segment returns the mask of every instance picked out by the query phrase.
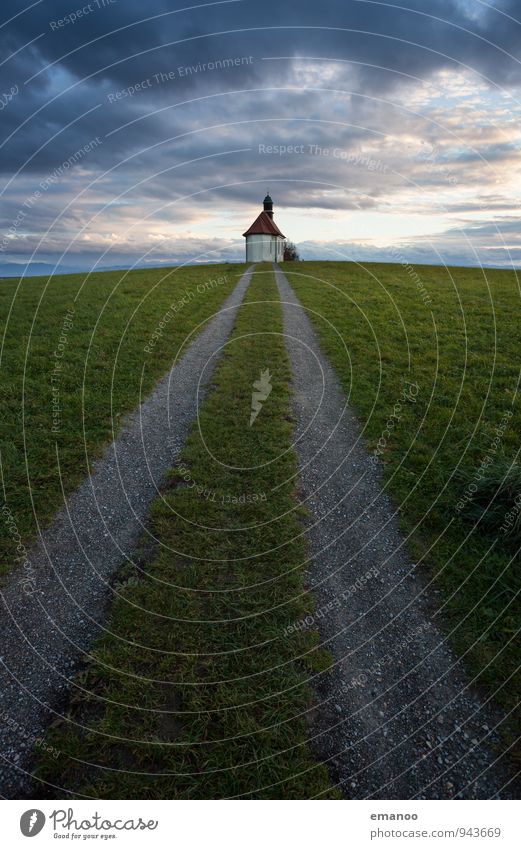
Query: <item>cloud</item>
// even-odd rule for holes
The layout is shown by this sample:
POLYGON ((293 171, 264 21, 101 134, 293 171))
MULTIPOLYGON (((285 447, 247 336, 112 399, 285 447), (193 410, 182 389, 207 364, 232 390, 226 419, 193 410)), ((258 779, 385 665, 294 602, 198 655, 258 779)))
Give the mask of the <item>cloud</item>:
MULTIPOLYGON (((119 256, 131 259, 157 246, 159 237, 165 236, 162 257, 180 258, 206 250, 238 257, 234 241, 255 214, 267 183, 271 185, 298 242, 321 244, 309 232, 313 218, 332 213, 332 244, 339 244, 340 216, 378 212, 403 217, 405 239, 408 216, 442 216, 442 231, 450 234, 457 216, 468 210, 486 217, 516 208, 519 186, 519 38, 515 1, 506 0, 493 6, 450 0, 433 0, 427 11, 424 2, 411 0, 408 10, 381 2, 257 3, 249 0, 198 5, 186 11, 159 0, 144 5, 133 0, 94 0, 84 5, 58 0, 51 5, 41 2, 0 30, 4 56, 19 51, 2 66, 1 92, 18 91, 2 110, 0 171, 3 181, 2 234, 6 235, 25 211, 2 253, 16 260, 32 252, 56 257, 65 251, 83 257, 105 251, 109 232, 119 256), (299 148, 301 152, 261 153, 261 147, 299 148), (59 177, 36 198, 34 193, 59 170, 59 177)), ((9 0, 2 5, 5 19, 20 12, 19 4, 9 0)))

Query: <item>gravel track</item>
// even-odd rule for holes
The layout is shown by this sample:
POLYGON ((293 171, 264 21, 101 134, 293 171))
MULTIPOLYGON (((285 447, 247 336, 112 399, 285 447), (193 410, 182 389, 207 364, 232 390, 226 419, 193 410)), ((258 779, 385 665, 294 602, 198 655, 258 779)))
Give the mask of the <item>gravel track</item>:
MULTIPOLYGON (((28 555, 30 570, 16 570, 1 591, 0 622, 0 644, 2 651, 0 670, 0 792, 4 798, 38 797, 38 787, 30 776, 35 737, 40 738, 69 693, 71 681, 86 658, 93 641, 102 633, 112 592, 111 580, 123 562, 133 562, 139 552, 139 543, 148 509, 172 461, 173 453, 181 448, 196 416, 198 379, 204 368, 204 383, 207 387, 219 358, 213 355, 228 339, 255 266, 248 269, 216 315, 211 318, 180 359, 135 412, 127 420, 119 436, 95 464, 91 475, 66 502, 49 529, 40 534, 39 542, 28 555)), ((205 394, 199 387, 199 403, 205 394)))
POLYGON ((328 761, 332 775, 349 798, 401 799, 422 798, 516 798, 511 773, 499 754, 497 729, 505 717, 495 706, 483 704, 470 687, 461 662, 449 650, 435 621, 426 580, 408 557, 392 503, 384 491, 380 466, 372 462, 360 438, 361 426, 349 407, 336 374, 321 350, 311 322, 280 268, 275 271, 283 306, 287 346, 292 365, 297 445, 304 498, 311 514, 308 530, 310 548, 309 585, 316 601, 316 612, 307 626, 317 628, 335 663, 323 679, 317 694, 316 718, 312 725, 313 746, 321 759, 328 761))

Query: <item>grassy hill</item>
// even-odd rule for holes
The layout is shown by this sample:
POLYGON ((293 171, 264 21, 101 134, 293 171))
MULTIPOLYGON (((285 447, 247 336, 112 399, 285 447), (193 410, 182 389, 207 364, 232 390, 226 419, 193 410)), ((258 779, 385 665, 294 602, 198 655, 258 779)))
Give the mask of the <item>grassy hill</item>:
MULTIPOLYGON (((396 502, 413 557, 432 579, 433 613, 483 692, 511 711, 515 708, 519 686, 514 640, 521 623, 519 600, 521 519, 519 379, 520 375, 519 286, 515 272, 422 266, 415 269, 399 265, 307 262, 283 268, 308 313, 363 425, 363 436, 375 462, 384 463, 386 486, 396 502)), ((191 331, 218 308, 237 281, 245 266, 230 266, 98 274, 86 280, 81 276, 6 282, 0 285, 0 306, 5 333, 1 360, 5 392, 0 420, 4 498, 23 540, 29 540, 35 529, 33 506, 40 522, 47 522, 63 499, 55 454, 57 444, 67 492, 87 474, 87 459, 98 454, 125 413, 139 405, 141 378, 146 393, 168 368, 191 331), (52 389, 58 385, 59 410, 54 411, 52 389)), ((225 356, 215 396, 207 401, 215 446, 221 445, 221 428, 228 427, 236 449, 243 437, 233 429, 236 393, 250 393, 252 374, 242 374, 243 360, 228 362, 225 356)), ((99 744, 98 734, 135 724, 136 737, 143 740, 141 720, 123 713, 99 718, 95 711, 92 734, 81 741, 61 728, 58 749, 88 760, 99 744)), ((175 547, 181 533, 183 544, 207 556, 206 535, 169 525, 162 513, 152 511, 156 530, 175 547)), ((202 727, 199 719, 182 730, 187 736, 186 763, 193 763, 191 744, 197 735, 236 734, 237 728, 202 727)), ((12 521, 1 526, 2 560, 12 562, 17 553, 12 521)), ((159 561, 153 568, 165 569, 169 581, 179 566, 184 580, 205 583, 206 573, 189 573, 185 564, 159 561)), ((152 746, 167 763, 172 740, 160 738, 165 729, 147 725, 152 746)), ((149 624, 130 618, 124 605, 113 612, 119 629, 135 633, 149 624)), ((199 464, 198 478, 205 479, 205 455, 195 436, 188 448, 190 462, 199 464)), ((149 596, 150 586, 129 581, 129 599, 143 595, 159 608, 166 600, 149 596)), ((118 648, 105 643, 99 650, 100 667, 92 673, 95 679, 107 659, 119 666, 118 648)), ((275 430, 265 437, 291 444, 287 423, 275 423, 275 430)), ((273 741, 273 752, 285 745, 299 747, 305 733, 299 727, 294 738, 273 741)), ((248 320, 278 326, 278 310, 248 320)), ((130 753, 106 750, 109 769, 130 753)), ((174 506, 190 497, 175 485, 169 498, 174 506)), ((258 781, 270 783, 272 776, 268 753, 258 781)), ((255 375, 263 361, 262 347, 251 354, 255 375)), ((192 639, 206 645, 211 648, 212 635, 196 632, 192 639)), ((253 733, 267 721, 266 716, 251 717, 253 733)), ((234 535, 230 532, 224 542, 233 558, 234 535)), ((224 579, 239 583, 248 577, 235 572, 224 579)), ((273 483, 269 480, 251 481, 250 490, 273 483)), ((101 686, 121 688, 121 680, 111 679, 101 686)), ((246 611, 239 597, 235 611, 239 618, 246 611)), ((209 479, 211 489, 228 483, 209 479)), ((107 794, 118 794, 118 786, 105 787, 107 794)), ((178 602, 189 606, 192 592, 178 602)), ((61 778, 74 783, 78 777, 62 774, 61 778)), ((267 564, 275 576, 280 563, 267 564)), ((241 792, 241 783, 225 792, 241 792)), ((176 630, 167 637, 176 645, 176 630)), ((283 362, 283 350, 272 353, 283 362)), ((83 717, 84 705, 73 708, 83 717)), ((229 614, 218 608, 219 619, 229 614)), ((328 787, 323 775, 318 785, 328 787)), ((309 766, 304 752, 303 771, 309 766)))

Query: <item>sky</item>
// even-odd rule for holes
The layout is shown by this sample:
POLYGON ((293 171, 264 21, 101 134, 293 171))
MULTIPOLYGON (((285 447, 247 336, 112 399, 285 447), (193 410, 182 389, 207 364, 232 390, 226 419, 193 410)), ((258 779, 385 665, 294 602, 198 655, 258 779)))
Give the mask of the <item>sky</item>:
POLYGON ((405 0, 397 4, 370 0, 226 0, 209 3, 121 0, 3 0, 0 13, 0 274, 12 273, 13 263, 64 270, 244 260, 244 232, 258 214, 268 187, 274 201, 275 219, 282 232, 297 245, 302 258, 520 267, 521 259, 521 0, 405 0))

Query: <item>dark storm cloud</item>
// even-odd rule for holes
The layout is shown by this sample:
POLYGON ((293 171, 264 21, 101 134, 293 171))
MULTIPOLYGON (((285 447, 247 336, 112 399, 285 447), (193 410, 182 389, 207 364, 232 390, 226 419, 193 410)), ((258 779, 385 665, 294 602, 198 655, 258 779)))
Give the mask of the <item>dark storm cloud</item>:
MULTIPOLYGON (((320 3, 241 0, 237 2, 172 4, 159 0, 144 4, 135 0, 94 0, 93 9, 73 23, 58 28, 55 23, 73 11, 90 6, 74 0, 43 1, 8 25, 10 43, 20 47, 43 32, 47 34, 31 48, 35 64, 59 62, 76 76, 83 77, 95 73, 115 81, 129 81, 128 63, 133 73, 148 71, 152 60, 168 65, 173 59, 195 64, 225 46, 240 54, 254 50, 260 55, 299 54, 347 58, 369 64, 376 64, 405 73, 423 73, 456 62, 465 62, 503 85, 519 79, 519 65, 507 57, 518 54, 519 32, 512 18, 519 11, 516 0, 504 0, 495 10, 477 2, 473 5, 482 11, 477 19, 469 16, 466 5, 454 0, 434 0, 428 6, 421 0, 410 0, 407 10, 383 3, 352 0, 324 0, 320 3)), ((20 11, 20 4, 14 0, 3 3, 3 18, 20 11)))
MULTIPOLYGON (((412 0, 409 12, 382 3, 329 0, 320 3, 243 0, 210 4, 198 4, 183 12, 160 0, 144 3, 133 0, 97 0, 84 4, 75 0, 43 1, 2 29, 4 56, 37 38, 2 68, 4 87, 33 78, 23 92, 2 114, 2 134, 6 136, 28 117, 28 123, 6 147, 2 161, 4 170, 24 162, 52 130, 56 131, 77 117, 75 128, 61 134, 48 152, 35 158, 34 166, 74 149, 76 142, 92 134, 90 126, 103 133, 137 116, 146 97, 146 109, 160 106, 174 99, 233 89, 282 85, 288 68, 279 61, 263 61, 263 57, 306 55, 350 60, 350 83, 364 92, 382 93, 393 86, 404 85, 404 74, 424 78, 437 69, 465 64, 502 86, 519 82, 521 65, 508 54, 518 54, 520 28, 507 15, 516 14, 517 2, 502 2, 500 12, 483 7, 478 21, 467 17, 464 5, 453 0, 433 0, 426 16, 424 0, 412 0), (175 84, 155 84, 132 97, 120 100, 112 110, 106 97, 178 67, 196 68, 221 58, 252 56, 254 60, 217 73, 194 72, 176 78, 175 84), (57 25, 82 9, 87 12, 74 22, 57 25), (102 104, 90 118, 80 118, 81 112, 102 104)), ((129 149, 154 128, 134 124, 118 140, 119 149, 129 149)), ((20 11, 19 2, 8 0, 2 5, 4 20, 20 11)), ((246 117, 256 115, 256 98, 241 106, 246 117)), ((204 123, 214 103, 199 104, 199 119, 204 123)), ((97 151, 101 160, 109 156, 110 146, 97 151)), ((272 93, 272 106, 280 95, 272 93)))

